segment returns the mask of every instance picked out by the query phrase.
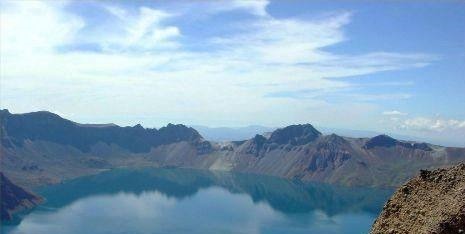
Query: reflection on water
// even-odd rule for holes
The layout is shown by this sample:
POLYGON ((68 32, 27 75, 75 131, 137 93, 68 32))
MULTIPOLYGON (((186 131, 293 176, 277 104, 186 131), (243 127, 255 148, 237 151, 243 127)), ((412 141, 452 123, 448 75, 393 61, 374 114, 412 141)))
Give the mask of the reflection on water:
POLYGON ((42 188, 38 192, 46 198, 47 202, 23 217, 17 225, 3 227, 6 233, 176 233, 366 233, 386 200, 393 191, 362 188, 337 187, 321 184, 304 184, 272 177, 246 174, 237 174, 181 169, 118 169, 94 176, 84 177, 61 184, 42 188))

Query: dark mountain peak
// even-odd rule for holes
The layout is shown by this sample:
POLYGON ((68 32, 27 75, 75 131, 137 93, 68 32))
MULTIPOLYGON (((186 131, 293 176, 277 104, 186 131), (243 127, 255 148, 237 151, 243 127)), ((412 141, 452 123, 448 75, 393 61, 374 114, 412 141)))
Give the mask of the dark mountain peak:
POLYGON ((398 142, 397 140, 387 135, 383 134, 381 135, 379 135, 372 138, 365 143, 364 148, 369 149, 376 147, 390 147, 395 146, 398 142))
POLYGON ((281 144, 301 145, 306 144, 314 140, 322 134, 317 130, 310 124, 300 124, 298 125, 291 125, 284 128, 278 129, 273 132, 272 133, 269 139, 269 141, 274 143, 281 144))
POLYGON ((9 110, 7 109, 1 109, 0 112, 0 116, 2 116, 6 114, 10 114, 9 110))
POLYGON ((367 141, 364 146, 365 149, 370 149, 376 147, 388 147, 397 146, 395 145, 402 147, 415 150, 431 151, 433 150, 428 144, 424 143, 420 143, 401 141, 395 139, 387 135, 383 134, 384 135, 379 135, 372 138, 367 141))
POLYGON ((159 129, 158 132, 163 135, 162 136, 171 141, 178 141, 182 140, 193 141, 198 141, 203 140, 202 136, 194 129, 190 127, 188 127, 182 124, 173 124, 169 123, 168 125, 159 129))
POLYGON ((136 124, 136 126, 135 124, 133 128, 138 129, 144 129, 144 127, 140 124, 136 124))
POLYGON ((22 114, 18 114, 21 115, 31 117, 46 119, 57 119, 66 120, 57 114, 47 111, 37 111, 35 112, 26 113, 22 114))
POLYGON ((187 129, 191 128, 187 126, 182 124, 176 124, 168 123, 167 126, 161 128, 173 128, 171 129, 180 128, 189 128, 187 129))
POLYGON ((67 119, 63 118, 57 114, 47 111, 35 111, 37 112, 32 112, 20 114, 11 114, 7 115, 7 119, 9 119, 20 122, 23 124, 34 122, 35 124, 46 125, 51 125, 55 126, 60 125, 65 125, 67 126, 76 125, 76 123, 67 119))
POLYGON ((5 124, 3 124, 9 116, 11 116, 10 112, 6 109, 2 109, 1 111, 0 109, 0 123, 2 126, 0 126, 1 129, 3 126, 5 124))
POLYGON ((176 124, 168 123, 168 125, 160 128, 159 131, 180 131, 193 132, 197 132, 196 130, 192 128, 182 124, 176 124))

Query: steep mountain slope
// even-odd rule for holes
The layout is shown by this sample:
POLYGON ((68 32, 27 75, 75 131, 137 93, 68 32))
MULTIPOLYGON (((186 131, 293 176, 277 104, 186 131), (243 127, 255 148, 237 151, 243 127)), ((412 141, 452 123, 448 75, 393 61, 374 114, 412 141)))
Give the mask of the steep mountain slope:
POLYGON ((22 210, 31 208, 42 202, 42 198, 35 195, 12 183, 8 178, 4 176, 4 174, 0 172, 0 176, 1 210, 1 220, 11 220, 13 213, 22 210))
POLYGON ((21 185, 32 186, 56 182, 117 167, 138 167, 142 166, 165 167, 180 167, 217 170, 236 171, 270 175, 301 180, 361 186, 395 186, 404 182, 421 168, 433 168, 465 161, 465 149, 444 147, 423 143, 400 141, 384 135, 368 138, 351 138, 334 135, 323 135, 310 124, 289 126, 272 132, 268 137, 257 135, 250 140, 216 143, 205 141, 194 129, 179 125, 172 125, 159 129, 146 129, 139 125, 132 127, 121 127, 114 125, 84 125, 75 123, 48 112, 38 112, 26 114, 12 114, 5 110, 0 112, 2 133, 1 138, 1 168, 12 180, 21 185))
POLYGON ((420 174, 398 189, 384 207, 382 212, 375 222, 371 231, 372 234, 391 233, 423 233, 452 234, 465 232, 465 164, 461 164, 448 169, 440 169, 433 171, 422 170, 420 174))

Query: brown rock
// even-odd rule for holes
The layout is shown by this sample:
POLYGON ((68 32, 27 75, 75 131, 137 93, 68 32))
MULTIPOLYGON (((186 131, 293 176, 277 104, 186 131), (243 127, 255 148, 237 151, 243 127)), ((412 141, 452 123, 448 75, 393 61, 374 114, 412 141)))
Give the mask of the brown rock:
POLYGON ((465 227, 465 164, 463 163, 448 169, 440 169, 433 171, 421 170, 419 175, 408 182, 395 192, 385 205, 382 212, 373 225, 371 232, 372 234, 391 233, 426 233, 449 234, 464 233, 465 227))

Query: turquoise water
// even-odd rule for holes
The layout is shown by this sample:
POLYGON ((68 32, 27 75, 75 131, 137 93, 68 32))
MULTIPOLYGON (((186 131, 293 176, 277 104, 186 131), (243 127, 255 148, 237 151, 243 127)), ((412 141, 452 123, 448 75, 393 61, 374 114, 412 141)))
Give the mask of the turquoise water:
POLYGON ((117 169, 93 176, 84 177, 57 185, 42 188, 37 191, 48 201, 32 211, 17 218, 16 224, 2 227, 4 233, 63 234, 74 233, 223 233, 366 233, 392 191, 363 188, 338 187, 321 184, 305 184, 272 177, 246 174, 237 174, 181 169, 117 169))

